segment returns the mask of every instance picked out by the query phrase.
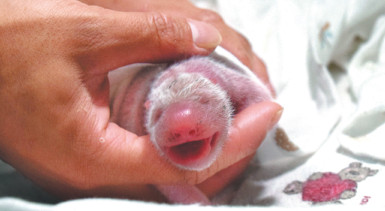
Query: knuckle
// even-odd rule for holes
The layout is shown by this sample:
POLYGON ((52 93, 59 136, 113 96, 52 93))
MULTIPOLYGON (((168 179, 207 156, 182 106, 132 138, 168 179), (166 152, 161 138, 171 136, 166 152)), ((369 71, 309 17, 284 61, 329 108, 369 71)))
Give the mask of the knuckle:
POLYGON ((159 45, 165 47, 169 46, 178 47, 177 43, 184 43, 182 42, 188 39, 185 36, 187 30, 187 26, 177 19, 170 17, 167 16, 161 13, 152 13, 149 18, 149 22, 150 28, 153 28, 157 41, 159 45))
POLYGON ((94 12, 84 12, 78 14, 77 18, 72 22, 70 27, 67 27, 71 35, 72 36, 66 36, 68 40, 66 44, 73 48, 68 48, 70 50, 69 54, 77 57, 81 57, 86 55, 102 47, 104 44, 105 31, 101 29, 103 25, 107 22, 100 17, 100 15, 94 12))
POLYGON ((252 66, 253 56, 254 55, 252 49, 251 45, 247 38, 235 31, 233 35, 233 40, 236 42, 233 42, 231 47, 232 47, 234 51, 233 52, 238 59, 247 66, 250 67, 252 66))
POLYGON ((250 68, 252 67, 252 60, 251 53, 248 52, 241 49, 242 50, 238 50, 235 54, 236 57, 246 66, 250 68))
POLYGON ((194 172, 189 172, 185 174, 184 175, 184 180, 183 182, 189 185, 194 185, 199 183, 197 183, 198 181, 198 176, 197 172, 193 171, 194 172))
POLYGON ((245 65, 251 69, 252 67, 252 62, 250 57, 249 54, 243 53, 241 53, 239 57, 240 58, 240 62, 241 60, 244 64, 245 65))
POLYGON ((210 167, 204 170, 200 171, 189 171, 184 174, 184 183, 188 184, 189 185, 196 185, 201 183, 208 179, 209 177, 214 175, 219 169, 218 166, 219 168, 218 162, 214 162, 210 167))
POLYGON ((79 21, 76 28, 77 36, 79 41, 78 44, 81 45, 86 45, 87 48, 97 43, 103 35, 103 32, 98 29, 102 28, 98 26, 100 26, 100 22, 97 21, 95 17, 90 16, 86 17, 78 18, 79 21))
POLYGON ((247 38, 238 32, 235 32, 237 37, 238 37, 239 42, 242 47, 249 53, 251 53, 252 49, 251 48, 251 44, 247 38))

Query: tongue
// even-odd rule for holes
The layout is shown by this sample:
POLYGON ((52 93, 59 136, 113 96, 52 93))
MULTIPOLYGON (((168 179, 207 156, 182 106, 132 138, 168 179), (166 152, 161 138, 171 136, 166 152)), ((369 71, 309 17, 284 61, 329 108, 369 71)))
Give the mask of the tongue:
POLYGON ((211 149, 210 138, 206 139, 187 142, 182 144, 171 147, 168 150, 168 155, 170 159, 179 164, 183 165, 187 165, 195 161, 205 157, 210 153, 211 149))
POLYGON ((216 142, 216 132, 211 124, 205 118, 206 114, 199 105, 192 103, 176 103, 169 106, 167 110, 163 114, 165 123, 163 129, 166 135, 164 140, 168 140, 163 145, 167 156, 173 161, 181 165, 189 165, 199 161, 210 155, 210 153, 216 142))

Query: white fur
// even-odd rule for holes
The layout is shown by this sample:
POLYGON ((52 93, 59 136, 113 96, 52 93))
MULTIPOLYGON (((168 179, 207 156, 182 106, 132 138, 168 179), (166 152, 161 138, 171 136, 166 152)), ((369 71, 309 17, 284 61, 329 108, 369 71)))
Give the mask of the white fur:
MULTIPOLYGON (((170 105, 177 102, 199 101, 203 98, 210 99, 210 106, 218 106, 213 110, 223 111, 223 117, 219 123, 219 124, 223 124, 226 129, 225 133, 221 135, 218 139, 223 141, 219 142, 217 147, 206 159, 191 166, 182 166, 175 163, 174 164, 184 169, 197 170, 201 170, 210 166, 215 160, 220 151, 224 140, 226 140, 229 132, 227 131, 231 124, 231 119, 232 109, 230 101, 225 91, 218 85, 214 84, 208 79, 197 73, 185 73, 183 67, 179 68, 178 66, 173 66, 174 70, 179 73, 176 77, 169 77, 163 81, 159 86, 152 88, 148 98, 151 104, 147 113, 146 120, 146 127, 152 141, 162 154, 164 154, 157 143, 156 130, 157 123, 153 122, 155 113, 159 109, 164 109, 170 105)), ((164 72, 157 78, 161 78, 168 72, 164 72)))

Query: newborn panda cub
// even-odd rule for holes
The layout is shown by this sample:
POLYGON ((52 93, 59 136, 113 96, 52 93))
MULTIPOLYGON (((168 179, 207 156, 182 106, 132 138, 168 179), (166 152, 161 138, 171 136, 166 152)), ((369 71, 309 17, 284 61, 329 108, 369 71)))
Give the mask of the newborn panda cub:
MULTIPOLYGON (((152 142, 159 152, 171 163, 182 169, 198 171, 209 167, 215 160, 220 153, 223 145, 227 139, 232 117, 249 105, 271 99, 270 92, 257 77, 249 71, 236 65, 226 58, 214 53, 206 57, 198 56, 183 60, 170 65, 151 65, 144 67, 139 67, 134 75, 129 76, 129 82, 117 89, 111 94, 112 120, 122 127, 139 135, 149 134, 152 142)), ((209 204, 210 202, 195 186, 181 185, 170 186, 165 184, 156 186, 166 197, 170 202, 187 204, 194 203, 209 204)), ((111 84, 116 85, 112 79, 111 84)), ((118 78, 123 78, 118 73, 118 78)))

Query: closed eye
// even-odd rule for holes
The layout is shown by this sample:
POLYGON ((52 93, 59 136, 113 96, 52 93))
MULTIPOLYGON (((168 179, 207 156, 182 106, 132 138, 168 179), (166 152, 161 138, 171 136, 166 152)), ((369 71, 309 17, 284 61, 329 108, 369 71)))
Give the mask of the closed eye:
POLYGON ((153 121, 152 124, 153 124, 157 123, 162 115, 163 111, 162 109, 156 109, 153 115, 153 119, 152 117, 153 121))

